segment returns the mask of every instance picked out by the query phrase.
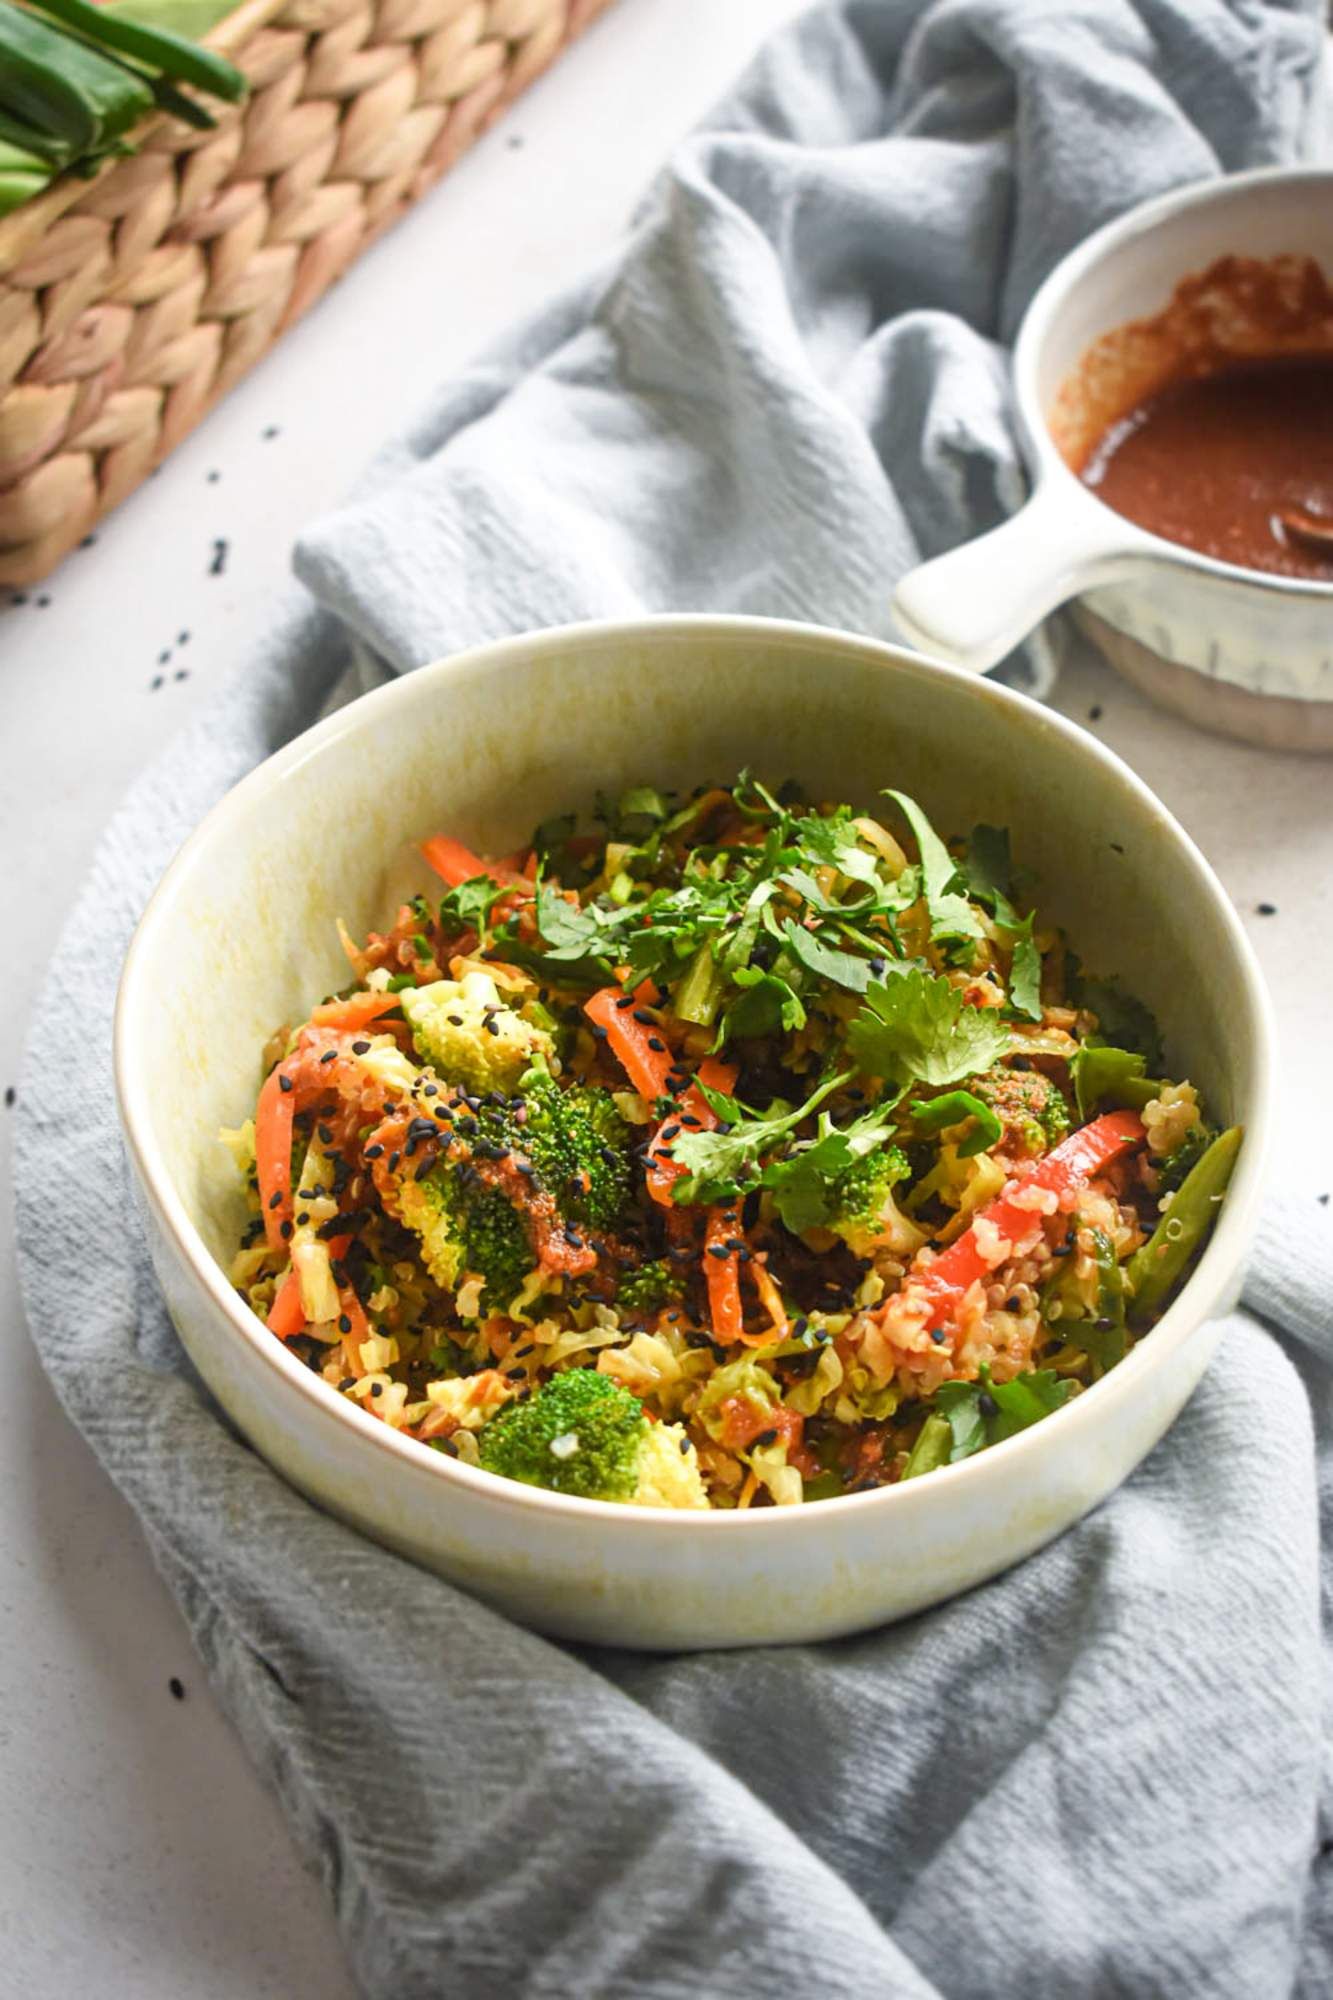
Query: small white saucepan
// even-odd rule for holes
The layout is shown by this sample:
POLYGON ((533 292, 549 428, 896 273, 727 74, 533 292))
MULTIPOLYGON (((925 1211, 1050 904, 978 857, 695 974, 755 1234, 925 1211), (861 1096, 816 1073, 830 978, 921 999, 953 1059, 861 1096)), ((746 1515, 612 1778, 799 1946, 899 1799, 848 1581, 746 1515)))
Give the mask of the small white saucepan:
MULTIPOLYGON (((1020 329, 1014 356, 1014 390, 1021 443, 1034 484, 1027 504, 1006 524, 910 572, 898 585, 892 608, 903 637, 928 653, 981 672, 991 668, 1053 609, 1075 598, 1078 621, 1120 670, 1159 702, 1206 726, 1275 748, 1333 751, 1333 583, 1242 568, 1150 533, 1104 504, 1078 475, 1079 403, 1106 391, 1107 351, 1140 371, 1139 394, 1152 390, 1152 331, 1183 281, 1226 258, 1282 260, 1289 269, 1310 258, 1333 282, 1333 171, 1268 169, 1195 185, 1154 200, 1094 234, 1060 263, 1036 294, 1020 329)), ((1295 336, 1278 328, 1278 347, 1333 350, 1333 316, 1295 336)), ((1256 352, 1255 332, 1239 314, 1235 335, 1237 356, 1256 352)), ((1140 398, 1127 391, 1118 416, 1140 398)))

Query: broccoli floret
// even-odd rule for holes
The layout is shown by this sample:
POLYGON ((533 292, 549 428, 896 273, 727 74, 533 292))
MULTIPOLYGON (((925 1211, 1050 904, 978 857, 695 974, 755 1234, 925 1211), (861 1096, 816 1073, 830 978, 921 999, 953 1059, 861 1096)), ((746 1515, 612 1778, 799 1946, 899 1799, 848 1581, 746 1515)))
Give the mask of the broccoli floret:
POLYGON ((917 1248, 923 1239, 920 1231, 900 1213, 892 1190, 910 1175, 910 1167, 904 1151, 893 1145, 879 1148, 855 1163, 838 1181, 833 1192, 833 1211, 828 1224, 858 1257, 871 1257, 878 1249, 907 1254, 917 1248))
POLYGON ((548 1058, 553 1052, 552 1036, 503 1002, 495 982, 485 973, 469 972, 461 981, 445 980, 401 990, 400 1001, 419 1054, 445 1078, 472 1091, 512 1090, 521 1075, 535 1060, 548 1058))
POLYGON ((520 1290, 535 1261, 521 1213, 499 1189, 460 1174, 456 1166, 444 1160, 419 1182, 409 1169, 397 1187, 396 1208, 399 1219, 420 1238, 423 1262, 441 1288, 455 1292, 469 1273, 483 1278, 487 1309, 503 1310, 520 1290))
POLYGON ((681 1274, 665 1260, 656 1260, 645 1264, 622 1276, 616 1296, 616 1304, 623 1312, 646 1313, 677 1302, 683 1297, 685 1287, 681 1274))
POLYGON ((494 1118, 499 1141, 527 1154, 537 1172, 539 1182, 551 1191, 565 1221, 600 1230, 611 1229, 623 1218, 632 1196, 633 1176, 629 1149, 630 1129, 617 1111, 611 1092, 592 1086, 559 1084, 543 1068, 535 1068, 523 1079, 521 1090, 525 1109, 521 1126, 507 1110, 494 1118))
POLYGON ((1069 1105, 1056 1085, 1040 1072, 999 1067, 969 1083, 970 1090, 993 1108, 1004 1126, 1007 1139, 1015 1137, 1028 1155, 1044 1154, 1070 1131, 1069 1105))
POLYGON ((487 1471, 564 1494, 650 1506, 696 1508, 709 1506, 694 1450, 679 1426, 650 1424, 639 1400, 595 1369, 582 1367, 554 1376, 532 1395, 501 1410, 479 1433, 480 1463, 487 1471))
POLYGON ((1192 1168, 1218 1135, 1216 1130, 1200 1118, 1186 1133, 1180 1144, 1158 1165, 1158 1178, 1159 1194, 1174 1193, 1181 1185, 1192 1168))

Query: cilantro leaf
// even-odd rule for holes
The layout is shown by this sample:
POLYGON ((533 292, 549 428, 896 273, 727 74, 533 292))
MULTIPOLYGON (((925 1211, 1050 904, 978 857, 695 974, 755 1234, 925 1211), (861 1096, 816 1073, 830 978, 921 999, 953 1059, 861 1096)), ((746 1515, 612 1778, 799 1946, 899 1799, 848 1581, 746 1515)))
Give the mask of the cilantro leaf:
POLYGON ((784 941, 794 957, 814 975, 852 992, 864 993, 872 977, 869 960, 826 944, 805 928, 787 918, 783 931, 784 941))
POLYGON ((800 997, 790 983, 776 974, 748 966, 740 966, 733 971, 732 978, 743 991, 724 1014, 725 1039, 746 1039, 782 1031, 794 1032, 806 1024, 806 1011, 800 997))
POLYGON ((993 1107, 966 1090, 953 1090, 931 1100, 914 1100, 911 1107, 918 1129, 926 1133, 935 1133, 962 1122, 969 1117, 977 1120, 977 1129, 964 1140, 957 1149, 959 1157, 970 1157, 997 1143, 1002 1136, 1003 1126, 993 1107))
POLYGON ((810 1145, 801 1147, 784 1158, 770 1162, 764 1169, 760 1184, 773 1191, 775 1206, 784 1225, 796 1234, 827 1223, 836 1205, 834 1198, 837 1183, 859 1160, 883 1144, 897 1124, 892 1110, 873 1108, 845 1128, 835 1128, 823 1116, 820 1134, 810 1145))
POLYGON ((1041 957, 1033 936, 1034 913, 1029 913, 1027 918, 1008 927, 1015 930, 1010 973, 1010 1004, 1013 1011, 1034 1022, 1040 1022, 1044 1016, 1040 997, 1041 957))
POLYGON ((1013 893, 1013 867, 1008 830, 982 823, 973 828, 963 866, 966 881, 971 895, 995 908, 999 905, 1008 905, 1013 893))
POLYGON ((1071 1384, 1050 1370, 1024 1372, 1002 1384, 993 1382, 987 1364, 982 1364, 978 1382, 944 1382, 933 1399, 934 1408, 948 1419, 954 1438, 949 1462, 956 1462, 1015 1434, 1060 1409, 1071 1393, 1071 1384))
POLYGON ((915 969, 868 988, 864 1004, 849 1026, 848 1047, 863 1071, 882 1078, 901 1095, 914 1081, 942 1087, 989 1070, 1010 1045, 1010 1032, 994 1011, 969 1005, 947 979, 915 969))
POLYGON ((744 1116, 742 1106, 718 1093, 706 1091, 707 1100, 719 1117, 724 1109, 742 1114, 712 1132, 681 1132, 671 1141, 671 1155, 687 1172, 688 1178, 674 1184, 673 1199, 679 1203, 716 1202, 738 1194, 742 1183, 756 1184, 758 1159, 792 1131, 830 1095, 851 1079, 851 1071, 825 1079, 802 1105, 759 1116, 744 1116))
POLYGON ((440 924, 447 929, 454 924, 460 929, 475 928, 484 939, 490 912, 496 902, 509 893, 488 875, 480 874, 452 888, 441 900, 439 910, 440 924))
POLYGON ((916 840, 921 859, 922 888, 931 922, 932 937, 980 939, 984 935, 979 918, 965 897, 956 893, 957 887, 965 878, 923 811, 909 796, 889 789, 884 795, 894 800, 907 819, 916 840))
POLYGON ((829 816, 811 814, 794 821, 791 834, 804 858, 818 866, 832 866, 841 874, 852 880, 880 887, 880 873, 875 857, 858 845, 858 835, 849 815, 841 813, 829 816))

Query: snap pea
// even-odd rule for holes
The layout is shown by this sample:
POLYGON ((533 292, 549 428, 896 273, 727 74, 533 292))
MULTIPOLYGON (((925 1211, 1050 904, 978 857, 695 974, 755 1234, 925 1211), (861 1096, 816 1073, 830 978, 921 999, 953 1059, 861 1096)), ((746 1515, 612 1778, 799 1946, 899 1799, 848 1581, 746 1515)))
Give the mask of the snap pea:
POLYGON ((79 41, 73 40, 29 14, 0 0, 0 110, 77 153, 91 151, 122 132, 153 107, 146 83, 79 41))
POLYGON ((947 1419, 937 1414, 931 1414, 926 1420, 913 1446, 902 1475, 905 1480, 941 1468, 949 1462, 953 1439, 952 1427, 947 1419))
POLYGON ((108 15, 85 0, 29 0, 31 4, 88 39, 230 102, 238 101, 244 96, 247 84, 241 72, 223 58, 167 30, 150 27, 133 20, 108 15))
POLYGON ((28 148, 8 141, 0 130, 0 217, 8 213, 38 193, 49 184, 53 172, 52 165, 28 148))
POLYGON ((1181 1276, 1189 1260, 1207 1236, 1230 1179, 1241 1143, 1242 1128, 1234 1127, 1220 1134, 1202 1155, 1181 1184, 1151 1238, 1132 1255, 1125 1268, 1126 1283, 1131 1295, 1131 1316, 1141 1320, 1160 1307, 1181 1276))

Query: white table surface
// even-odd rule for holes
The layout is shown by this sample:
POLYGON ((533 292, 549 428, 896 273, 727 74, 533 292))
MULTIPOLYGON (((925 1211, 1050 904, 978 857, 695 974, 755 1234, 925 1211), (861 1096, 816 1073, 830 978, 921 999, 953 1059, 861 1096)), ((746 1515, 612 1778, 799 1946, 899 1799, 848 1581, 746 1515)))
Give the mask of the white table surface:
MULTIPOLYGON (((341 493, 373 450, 449 369, 601 251, 668 146, 710 104, 764 33, 798 8, 789 0, 624 0, 254 374, 149 483, 51 581, 0 609, 0 931, 5 941, 7 1003, 0 1015, 0 1091, 17 1080, 24 1025, 46 959, 104 822, 128 783, 262 634, 297 529, 341 493), (215 539, 229 544, 224 574, 209 574, 215 539)), ((0 1452, 0 1658, 0 1995, 118 2000, 339 2000, 353 1991, 321 1893, 301 1871, 280 1816, 214 1704, 131 1516, 55 1403, 28 1341, 17 1293, 7 1189, 0 1226, 0 1334, 4 1342, 7 1415, 0 1452)), ((1274 991, 1285 1045, 1283 1132, 1288 1169, 1314 1200, 1333 1178, 1320 1163, 1333 1096, 1322 1054, 1333 960, 1333 762, 1270 755, 1206 737, 1158 713, 1089 658, 1066 673, 1058 703, 1129 759, 1197 837, 1246 918, 1274 991)), ((9 1177, 8 1120, 0 1112, 0 1174, 9 1177)))

